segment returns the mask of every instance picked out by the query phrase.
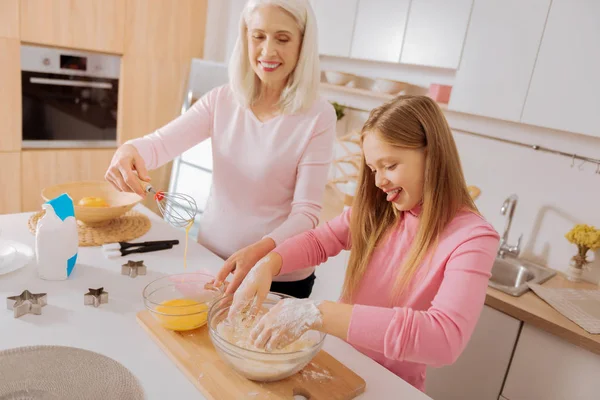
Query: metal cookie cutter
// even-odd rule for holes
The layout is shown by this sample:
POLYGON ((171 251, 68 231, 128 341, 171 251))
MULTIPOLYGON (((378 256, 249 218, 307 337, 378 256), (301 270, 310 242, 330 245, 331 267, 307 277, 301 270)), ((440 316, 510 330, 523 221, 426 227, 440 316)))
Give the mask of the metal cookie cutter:
POLYGON ((20 295, 7 297, 7 306, 9 310, 13 310, 15 319, 29 313, 37 315, 41 315, 42 307, 47 304, 47 293, 40 293, 34 294, 27 290, 24 290, 20 295))
POLYGON ((92 305, 97 308, 100 304, 108 303, 108 292, 105 292, 103 287, 96 289, 89 288, 89 292, 84 295, 84 305, 92 305))
POLYGON ((122 275, 129 275, 132 279, 139 275, 146 275, 147 268, 143 263, 143 261, 135 261, 129 260, 127 263, 122 265, 122 272, 121 270, 122 275))

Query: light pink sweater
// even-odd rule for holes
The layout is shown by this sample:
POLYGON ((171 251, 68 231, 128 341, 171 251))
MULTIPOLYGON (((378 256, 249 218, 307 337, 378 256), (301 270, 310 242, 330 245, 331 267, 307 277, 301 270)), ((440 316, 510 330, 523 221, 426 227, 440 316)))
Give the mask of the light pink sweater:
MULTIPOLYGON (((317 100, 311 109, 299 114, 278 116, 265 122, 259 121, 250 109, 240 106, 229 87, 225 85, 211 91, 198 100, 187 112, 153 133, 129 142, 137 148, 149 169, 155 169, 207 138, 211 138, 213 162, 213 184, 201 221, 198 241, 225 260, 236 251, 267 236, 279 244, 288 238, 317 226, 323 194, 333 153, 336 118, 334 107, 324 99, 317 100)), ((286 281, 303 279, 313 272, 309 269, 282 276, 277 280, 286 281)))
MULTIPOLYGON (((353 346, 419 389, 424 390, 426 366, 440 366, 453 363, 465 347, 477 322, 485 300, 487 284, 499 244, 499 236, 492 226, 479 216, 471 212, 463 212, 456 216, 442 234, 428 266, 422 264, 406 294, 397 302, 391 303, 390 296, 397 272, 417 231, 419 207, 409 212, 404 212, 391 233, 375 250, 356 293, 349 303, 354 304, 347 340, 353 346)), ((275 249, 283 258, 282 273, 317 265, 344 249, 350 249, 349 226, 350 208, 338 217, 318 228, 289 239, 275 249)))

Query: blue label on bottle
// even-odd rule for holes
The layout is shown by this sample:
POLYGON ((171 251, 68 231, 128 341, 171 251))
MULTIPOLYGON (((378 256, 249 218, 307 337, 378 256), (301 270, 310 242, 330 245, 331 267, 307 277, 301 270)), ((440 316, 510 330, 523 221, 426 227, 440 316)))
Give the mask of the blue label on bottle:
POLYGON ((70 276, 71 273, 76 263, 77 255, 78 255, 77 252, 74 256, 67 260, 67 277, 70 276))
POLYGON ((48 201, 47 203, 51 205, 54 210, 55 214, 63 221, 70 216, 75 216, 73 202, 71 198, 65 192, 59 196, 55 198, 48 201))

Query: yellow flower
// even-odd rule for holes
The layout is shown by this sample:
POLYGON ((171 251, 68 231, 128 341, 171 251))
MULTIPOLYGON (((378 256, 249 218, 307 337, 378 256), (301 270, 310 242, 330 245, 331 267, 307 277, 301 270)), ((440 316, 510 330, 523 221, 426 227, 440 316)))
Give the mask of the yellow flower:
POLYGON ((565 235, 566 239, 570 242, 586 249, 596 250, 596 249, 600 248, 600 230, 596 229, 594 226, 590 226, 585 224, 577 224, 574 228, 565 235))

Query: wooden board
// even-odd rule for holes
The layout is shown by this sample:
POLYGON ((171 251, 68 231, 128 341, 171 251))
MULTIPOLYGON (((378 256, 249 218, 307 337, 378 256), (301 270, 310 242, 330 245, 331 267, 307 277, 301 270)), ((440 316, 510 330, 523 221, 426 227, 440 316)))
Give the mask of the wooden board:
POLYGON ((366 384, 364 380, 323 350, 300 372, 286 379, 277 382, 261 383, 250 381, 233 370, 216 352, 210 339, 207 326, 192 331, 179 333, 164 329, 147 311, 142 311, 137 314, 137 320, 180 369, 208 399, 215 400, 264 399, 281 399, 292 400, 295 395, 301 395, 311 400, 346 400, 351 399, 364 392, 366 384))

